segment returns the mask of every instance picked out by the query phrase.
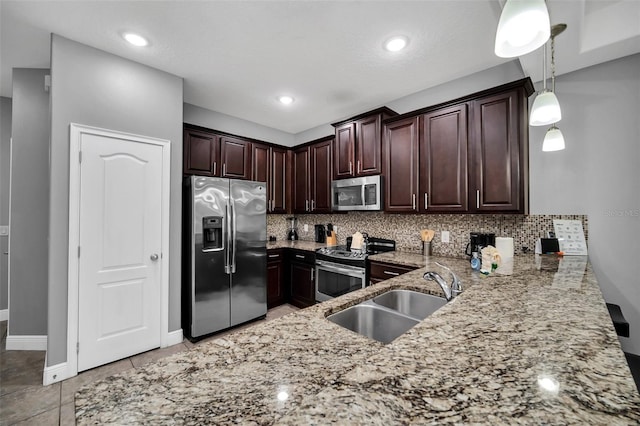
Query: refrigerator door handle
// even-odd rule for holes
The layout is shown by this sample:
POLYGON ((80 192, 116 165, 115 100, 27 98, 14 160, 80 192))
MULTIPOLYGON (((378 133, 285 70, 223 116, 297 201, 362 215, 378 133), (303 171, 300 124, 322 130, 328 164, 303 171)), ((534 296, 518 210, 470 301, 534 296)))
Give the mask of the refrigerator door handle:
POLYGON ((231 272, 232 274, 236 272, 236 247, 237 243, 236 236, 236 215, 234 203, 231 199, 231 218, 232 222, 231 227, 231 237, 232 241, 231 254, 231 272))
POLYGON ((225 205, 225 228, 224 232, 227 245, 225 253, 225 264, 224 266, 226 275, 231 273, 230 263, 231 243, 230 220, 230 210, 229 205, 225 205))

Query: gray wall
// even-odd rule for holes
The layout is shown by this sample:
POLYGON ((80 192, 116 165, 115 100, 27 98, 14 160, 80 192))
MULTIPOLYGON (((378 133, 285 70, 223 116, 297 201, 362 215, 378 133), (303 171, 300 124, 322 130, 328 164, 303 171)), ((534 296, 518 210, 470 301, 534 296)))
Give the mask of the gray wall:
POLYGON ((235 117, 189 104, 184 103, 184 122, 241 136, 252 138, 285 146, 293 146, 295 141, 292 134, 235 117))
POLYGON ((9 261, 10 265, 9 336, 30 335, 47 335, 47 259, 48 209, 49 189, 48 185, 49 173, 49 93, 45 91, 44 84, 45 75, 50 74, 48 69, 23 69, 13 68, 12 117, 11 175, 11 196, 9 261))
MULTIPOLYGON (((12 112, 12 99, 0 96, 0 226, 8 226, 9 220, 9 201, 10 157, 11 120, 12 112)), ((3 253, 8 253, 8 236, 0 235, 0 310, 6 310, 8 307, 8 256, 3 253)))
POLYGON ((530 127, 530 196, 532 214, 586 213, 589 221, 589 255, 606 301, 620 305, 630 325, 630 338, 620 338, 623 348, 628 352, 640 354, 640 277, 636 264, 640 250, 640 121, 638 117, 640 109, 640 53, 557 77, 556 90, 561 105, 563 117, 558 124, 565 138, 567 148, 563 151, 543 153, 540 149, 546 128, 530 127))
POLYGON ((52 78, 51 101, 51 184, 50 211, 49 296, 49 319, 47 364, 51 366, 66 361, 67 306, 68 214, 69 126, 71 122, 171 140, 170 244, 171 250, 169 261, 169 331, 180 329, 180 256, 183 93, 183 82, 181 78, 72 41, 53 34, 51 45, 51 64, 52 78))

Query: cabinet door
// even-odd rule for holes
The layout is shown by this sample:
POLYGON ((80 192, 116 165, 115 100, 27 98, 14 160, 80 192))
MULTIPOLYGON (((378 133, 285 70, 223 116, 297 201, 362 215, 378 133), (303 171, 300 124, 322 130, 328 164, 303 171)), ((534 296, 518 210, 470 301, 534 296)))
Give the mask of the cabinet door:
POLYGON ((271 163, 270 167, 271 173, 270 190, 271 208, 271 212, 276 213, 286 213, 287 205, 287 150, 279 148, 271 147, 271 163))
POLYGON ((310 170, 311 174, 311 211, 315 213, 327 213, 331 212, 331 173, 332 169, 331 164, 331 141, 325 141, 310 146, 310 150, 311 166, 310 170))
POLYGON ((356 121, 356 174, 360 176, 380 174, 382 170, 381 163, 381 114, 356 121))
POLYGON ((385 126, 384 149, 384 172, 385 212, 417 212, 418 176, 418 117, 412 117, 390 123, 385 126))
POLYGON ((521 132, 519 96, 518 90, 510 91, 472 101, 472 127, 470 135, 470 173, 469 198, 472 211, 481 212, 493 211, 508 212, 524 212, 524 189, 525 169, 523 156, 526 146, 520 146, 521 141, 526 144, 526 135, 521 132))
POLYGON ((338 179, 351 177, 355 175, 355 169, 354 158, 356 134, 356 124, 352 122, 338 127, 335 130, 334 159, 334 178, 338 179))
POLYGON ((283 283, 283 265, 282 252, 279 250, 268 250, 267 275, 267 309, 283 304, 286 298, 283 283))
POLYGON ((185 174, 189 174, 209 176, 220 176, 219 164, 220 150, 220 145, 219 136, 211 133, 185 128, 183 133, 184 161, 183 168, 185 174))
POLYGON ((428 113, 422 116, 420 138, 420 192, 419 203, 421 212, 462 212, 467 211, 468 190, 467 185, 467 104, 463 104, 428 113))
POLYGON ((302 308, 313 305, 315 302, 314 267, 303 263, 295 262, 291 262, 290 267, 290 291, 292 304, 302 308))
POLYGON ((227 136, 220 136, 221 151, 222 173, 222 177, 242 179, 251 179, 251 143, 240 139, 227 136))
POLYGON ((251 180, 269 183, 270 169, 270 165, 271 165, 269 156, 270 150, 269 146, 256 143, 252 143, 252 171, 251 180))
POLYGON ((293 156, 293 189, 292 193, 293 199, 293 213, 304 213, 308 212, 310 208, 309 197, 309 181, 310 177, 309 168, 309 147, 304 147, 294 151, 293 156))

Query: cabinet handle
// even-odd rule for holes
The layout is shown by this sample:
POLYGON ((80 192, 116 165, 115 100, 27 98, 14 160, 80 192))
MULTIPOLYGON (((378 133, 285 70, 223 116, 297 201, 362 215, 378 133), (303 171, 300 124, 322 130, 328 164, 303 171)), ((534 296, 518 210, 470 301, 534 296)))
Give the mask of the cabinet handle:
POLYGON ((428 195, 425 191, 424 198, 424 209, 427 210, 428 208, 428 195))
POLYGON ((305 200, 305 211, 309 211, 309 200, 305 200))
POLYGON ((312 213, 315 209, 315 202, 312 198, 311 203, 311 211, 312 213))
POLYGON ((416 194, 414 194, 416 193, 412 194, 412 209, 415 210, 416 208, 416 194))
POLYGON ((314 270, 313 268, 310 270, 311 276, 310 280, 313 281, 314 281, 314 270))
POLYGON ((216 174, 217 162, 214 161, 213 164, 213 172, 214 176, 216 174))
POLYGON ((387 275, 396 276, 400 275, 400 273, 388 271, 387 272, 386 270, 382 272, 387 275))
POLYGON ((480 192, 478 188, 476 191, 476 208, 479 209, 480 207, 480 192))
POLYGON ((295 256, 296 258, 305 259, 305 256, 304 255, 300 255, 296 254, 295 256))
POLYGON ((349 161, 349 174, 353 174, 352 169, 352 163, 353 162, 349 161))
POLYGON ((223 163, 223 169, 222 173, 223 177, 226 176, 226 163, 223 163))
POLYGON ((360 173, 361 171, 361 167, 360 160, 358 160, 357 163, 357 173, 360 173))
POLYGON ((277 254, 272 254, 267 256, 270 258, 277 258, 280 256, 277 254))

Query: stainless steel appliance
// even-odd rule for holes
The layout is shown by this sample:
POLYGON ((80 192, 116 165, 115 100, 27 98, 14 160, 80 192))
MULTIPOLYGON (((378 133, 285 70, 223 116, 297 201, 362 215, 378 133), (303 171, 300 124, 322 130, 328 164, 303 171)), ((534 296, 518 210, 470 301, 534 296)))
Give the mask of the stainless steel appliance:
POLYGON ((372 176, 352 178, 332 181, 331 190, 332 210, 339 211, 366 210, 381 210, 383 205, 382 202, 382 179, 380 175, 372 176))
POLYGON ((377 238, 368 238, 367 251, 350 251, 351 236, 347 240, 347 246, 327 247, 316 250, 315 284, 315 301, 322 302, 365 287, 369 282, 367 270, 367 258, 371 254, 395 250, 395 241, 377 238))
POLYGON ((315 227, 315 242, 320 243, 325 243, 326 241, 326 230, 325 225, 321 224, 316 224, 315 227))
POLYGON ((182 323, 185 334, 190 338, 196 338, 246 322, 266 315, 266 188, 264 183, 248 181, 195 176, 189 176, 184 180, 183 243, 183 311, 182 323))
POLYGON ((289 230, 287 234, 287 240, 289 240, 293 241, 298 240, 297 225, 297 218, 295 217, 288 217, 287 220, 291 222, 290 223, 289 230))
POLYGON ((471 232, 470 235, 470 241, 467 245, 465 249, 465 253, 469 256, 473 256, 473 253, 478 253, 479 257, 481 257, 481 249, 490 245, 495 247, 495 233, 485 233, 471 232))

